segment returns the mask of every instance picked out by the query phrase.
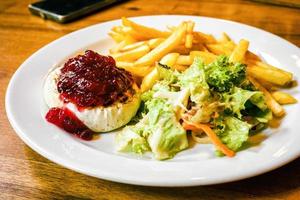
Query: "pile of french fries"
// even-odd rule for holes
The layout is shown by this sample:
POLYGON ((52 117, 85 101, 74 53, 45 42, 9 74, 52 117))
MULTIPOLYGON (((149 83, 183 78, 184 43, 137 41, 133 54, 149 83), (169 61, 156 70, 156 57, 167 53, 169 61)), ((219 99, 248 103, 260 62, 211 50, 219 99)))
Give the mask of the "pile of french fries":
POLYGON ((268 106, 276 117, 280 117, 284 116, 285 112, 281 105, 286 104, 292 104, 298 102, 295 98, 287 93, 279 91, 279 88, 293 87, 297 83, 293 79, 293 74, 273 66, 264 62, 256 55, 248 50, 249 41, 243 39, 237 44, 225 33, 218 39, 211 35, 194 30, 195 23, 192 21, 185 21, 177 26, 169 26, 167 32, 138 24, 124 17, 122 19, 122 25, 113 27, 109 33, 110 37, 117 43, 114 47, 110 49, 110 54, 116 61, 117 67, 123 68, 138 77, 142 78, 140 88, 142 92, 151 88, 159 78, 155 65, 159 62, 179 71, 183 71, 191 65, 195 56, 200 56, 204 63, 208 64, 212 62, 220 55, 228 55, 231 62, 239 62, 247 64, 247 77, 258 90, 262 91, 265 95, 268 106))

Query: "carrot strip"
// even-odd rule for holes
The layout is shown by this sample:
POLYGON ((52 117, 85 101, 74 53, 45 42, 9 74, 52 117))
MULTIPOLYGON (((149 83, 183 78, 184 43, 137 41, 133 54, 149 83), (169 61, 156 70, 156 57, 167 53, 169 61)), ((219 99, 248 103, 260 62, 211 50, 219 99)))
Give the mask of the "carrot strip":
POLYGON ((202 130, 206 133, 211 140, 212 142, 217 148, 219 150, 227 156, 229 157, 233 157, 235 154, 235 152, 231 150, 225 145, 224 145, 215 133, 208 125, 202 124, 196 124, 185 121, 183 123, 183 128, 187 130, 197 131, 202 130))

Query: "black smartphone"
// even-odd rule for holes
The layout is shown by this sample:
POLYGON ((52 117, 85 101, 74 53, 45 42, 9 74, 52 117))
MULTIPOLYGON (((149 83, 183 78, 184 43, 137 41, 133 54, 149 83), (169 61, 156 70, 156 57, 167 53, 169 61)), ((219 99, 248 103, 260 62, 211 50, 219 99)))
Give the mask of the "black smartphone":
POLYGON ((127 0, 46 0, 33 3, 28 6, 30 12, 43 18, 53 20, 60 23, 66 23, 83 16, 89 14, 98 10, 117 3, 122 2, 127 0))

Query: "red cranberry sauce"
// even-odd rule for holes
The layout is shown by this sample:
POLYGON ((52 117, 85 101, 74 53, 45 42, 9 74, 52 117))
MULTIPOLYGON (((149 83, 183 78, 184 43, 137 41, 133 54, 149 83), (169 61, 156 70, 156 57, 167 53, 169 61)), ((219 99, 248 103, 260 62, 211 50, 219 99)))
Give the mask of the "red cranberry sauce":
POLYGON ((87 128, 71 111, 66 108, 51 108, 46 115, 46 120, 51 123, 52 123, 70 133, 73 134, 78 137, 85 140, 91 140, 93 137, 94 132, 87 128))
POLYGON ((57 85, 57 88, 61 98, 65 102, 71 102, 80 107, 108 106, 117 101, 124 99, 125 92, 132 87, 133 79, 131 74, 123 69, 117 68, 114 59, 109 56, 103 56, 90 50, 87 50, 84 55, 79 55, 73 58, 69 59, 61 70, 57 85))

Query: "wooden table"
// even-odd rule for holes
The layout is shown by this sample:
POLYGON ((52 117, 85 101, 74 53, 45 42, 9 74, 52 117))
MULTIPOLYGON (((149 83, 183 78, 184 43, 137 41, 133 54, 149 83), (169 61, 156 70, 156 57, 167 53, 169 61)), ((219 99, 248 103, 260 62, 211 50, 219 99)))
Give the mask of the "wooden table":
POLYGON ((22 62, 34 52, 48 43, 68 33, 90 25, 119 18, 123 16, 134 16, 160 14, 180 14, 208 16, 232 20, 255 26, 274 33, 300 46, 300 10, 291 8, 275 6, 247 1, 236 1, 206 0, 202 1, 190 0, 185 1, 175 0, 170 1, 158 0, 151 0, 129 1, 72 23, 63 25, 44 20, 29 13, 27 6, 31 1, 19 0, 0 0, 0 111, 0 199, 91 199, 216 199, 300 199, 300 159, 272 172, 253 178, 237 182, 212 186, 184 188, 165 188, 145 187, 122 184, 101 180, 77 173, 49 161, 33 151, 18 138, 7 119, 5 111, 4 98, 7 85, 12 75, 22 62))

